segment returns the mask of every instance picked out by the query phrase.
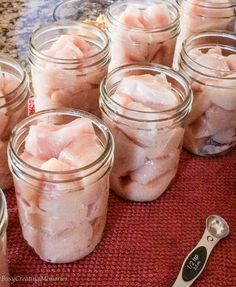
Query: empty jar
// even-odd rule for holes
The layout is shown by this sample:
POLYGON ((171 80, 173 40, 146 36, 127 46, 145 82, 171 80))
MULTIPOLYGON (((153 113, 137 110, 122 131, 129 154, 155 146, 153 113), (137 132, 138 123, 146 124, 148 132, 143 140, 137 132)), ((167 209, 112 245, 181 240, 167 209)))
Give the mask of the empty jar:
POLYGON ((7 148, 8 142, 10 138, 11 132, 15 125, 23 119, 28 116, 28 99, 29 95, 28 86, 28 78, 26 73, 19 63, 12 59, 4 55, 0 55, 0 187, 3 189, 7 189, 13 186, 12 177, 10 171, 8 167, 7 156, 7 148))
POLYGON ((107 32, 111 42, 111 62, 109 66, 109 71, 122 65, 140 62, 151 62, 168 66, 172 66, 173 57, 176 43, 176 39, 179 33, 179 13, 177 7, 172 3, 168 1, 158 0, 153 1, 149 0, 140 1, 138 0, 126 0, 124 1, 117 1, 109 7, 106 14, 107 32))
POLYGON ((204 32, 195 35, 187 39, 184 43, 180 58, 179 66, 179 70, 188 80, 193 92, 194 99, 191 113, 187 123, 184 142, 184 146, 191 152, 197 155, 205 156, 220 155, 229 151, 236 145, 236 35, 228 32, 204 32))
POLYGON ((44 261, 56 263, 66 263, 78 260, 92 252, 101 240, 106 221, 107 205, 109 193, 109 175, 113 162, 113 154, 114 148, 113 139, 107 127, 100 121, 90 114, 76 110, 60 109, 37 113, 23 121, 15 128, 9 144, 9 163, 13 175, 19 215, 24 238, 40 257, 44 261))
POLYGON ((93 25, 77 22, 59 22, 45 25, 34 32, 30 40, 30 53, 29 58, 31 65, 32 81, 35 97, 35 109, 38 111, 53 108, 58 108, 63 107, 81 109, 92 113, 98 115, 99 111, 98 105, 99 91, 99 85, 102 79, 106 75, 110 56, 109 58, 108 40, 106 34, 101 30, 93 25))
POLYGON ((191 108, 192 99, 192 95, 187 82, 181 75, 166 67, 154 65, 128 65, 116 69, 107 75, 101 85, 101 92, 100 105, 103 119, 110 128, 113 134, 116 145, 114 167, 112 170, 110 180, 112 189, 119 195, 126 199, 134 201, 151 201, 157 199, 168 187, 174 178, 178 169, 179 157, 182 147, 184 132, 185 122, 191 108))
POLYGON ((9 280, 8 268, 7 251, 7 237, 6 232, 8 221, 7 207, 5 197, 1 189, 0 190, 0 283, 1 287, 9 287, 9 280))
POLYGON ((235 1, 229 0, 218 1, 216 0, 177 0, 180 12, 180 34, 177 40, 174 64, 177 68, 177 63, 182 47, 183 41, 193 34, 202 32, 206 31, 217 30, 221 30, 234 31, 236 22, 235 19, 235 13, 236 5, 235 1))

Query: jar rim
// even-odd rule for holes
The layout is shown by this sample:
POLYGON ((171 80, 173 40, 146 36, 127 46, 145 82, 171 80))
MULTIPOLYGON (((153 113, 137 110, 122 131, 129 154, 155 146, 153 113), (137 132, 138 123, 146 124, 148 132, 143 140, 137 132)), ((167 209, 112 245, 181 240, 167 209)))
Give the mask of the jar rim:
POLYGON ((64 20, 60 20, 62 21, 57 21, 55 22, 42 25, 33 32, 29 40, 29 47, 30 53, 31 53, 38 58, 51 62, 62 65, 65 64, 78 64, 76 65, 83 63, 96 57, 97 57, 101 58, 106 50, 108 54, 109 46, 109 41, 107 36, 105 32, 101 29, 91 24, 78 21, 64 20), (68 28, 70 27, 75 28, 77 27, 86 29, 87 28, 91 29, 100 34, 101 38, 104 40, 105 44, 103 48, 96 53, 89 56, 87 56, 81 59, 69 59, 57 58, 49 56, 44 53, 38 49, 36 47, 34 41, 35 43, 35 38, 40 35, 49 31, 57 30, 63 28, 68 28))
POLYGON ((1 238, 4 234, 7 228, 8 222, 8 221, 7 204, 5 196, 1 188, 0 189, 0 236, 1 238))
MULTIPOLYGON (((3 98, 13 95, 18 91, 20 91, 24 92, 25 88, 26 85, 28 81, 28 77, 26 72, 22 67, 20 63, 16 60, 2 53, 0 53, 0 67, 1 69, 1 64, 5 64, 5 65, 13 67, 16 70, 22 75, 21 79, 17 78, 17 80, 20 80, 19 83, 15 89, 3 96, 3 98)), ((22 94, 20 92, 20 95, 18 95, 11 100, 2 105, 0 105, 0 108, 8 107, 9 106, 14 102, 15 102, 16 98, 22 94)), ((0 73, 4 73, 4 71, 0 69, 0 73)))
MULTIPOLYGON (((60 109, 53 109, 41 111, 34 114, 30 116, 23 120, 14 127, 9 143, 8 148, 8 154, 12 160, 12 157, 18 166, 19 165, 27 168, 33 171, 43 173, 50 175, 68 175, 82 172, 91 170, 91 168, 104 161, 111 155, 114 149, 114 140, 112 135, 109 129, 100 119, 93 115, 87 112, 79 110, 66 108, 62 108, 60 109), (106 138, 106 145, 104 145, 104 149, 102 153, 96 160, 89 164, 83 167, 70 170, 66 171, 50 171, 42 169, 36 167, 31 165, 25 161, 20 158, 15 151, 14 144, 17 137, 20 132, 24 129, 27 124, 40 117, 46 115, 62 115, 89 119, 94 124, 102 131, 106 138)), ((66 182, 69 180, 49 180, 49 182, 57 183, 62 182, 66 182)), ((73 180, 79 180, 76 176, 73 180)), ((46 179, 44 181, 48 182, 46 179)))
MULTIPOLYGON (((188 48, 194 40, 201 38, 210 37, 212 36, 232 39, 236 41, 236 34, 227 31, 223 31, 218 30, 214 31, 205 31, 200 33, 196 33, 186 39, 183 43, 182 47, 182 51, 180 55, 182 61, 183 59, 190 69, 197 73, 198 73, 203 76, 208 77, 215 79, 220 79, 229 80, 236 79, 236 74, 236 70, 232 70, 228 71, 219 70, 205 66, 195 61, 189 54, 187 50, 187 46, 188 48), (208 71, 221 71, 225 73, 231 75, 235 74, 235 76, 230 77, 220 76, 215 76, 205 73, 200 69, 203 68, 208 71), (189 61, 189 65, 184 59, 184 56, 189 61), (193 68, 193 64, 197 67, 199 67, 199 69, 193 68)), ((221 43, 216 46, 221 48, 221 43)), ((202 47, 197 47, 200 48, 202 47)))
MULTIPOLYGON (((183 1, 187 2, 192 5, 202 8, 213 9, 218 10, 224 8, 232 8, 232 9, 236 7, 236 3, 231 2, 227 1, 223 2, 225 3, 220 3, 216 4, 219 6, 215 6, 216 3, 213 3, 209 1, 201 1, 203 0, 198 1, 201 3, 196 3, 192 0, 176 0, 176 1, 179 6, 181 6, 181 2, 183 1)), ((212 18, 214 18, 213 16, 212 18)), ((217 16, 216 18, 218 18, 217 16)), ((226 18, 228 18, 227 16, 226 18)))
POLYGON ((119 25, 122 29, 127 30, 127 31, 131 29, 135 32, 150 33, 150 34, 160 32, 164 32, 176 28, 176 26, 179 26, 179 18, 180 16, 179 11, 176 5, 172 2, 168 0, 162 1, 164 0, 159 0, 151 1, 154 3, 155 1, 158 3, 165 3, 169 5, 173 10, 175 14, 175 19, 169 24, 162 27, 156 28, 140 28, 127 25, 126 25, 122 23, 113 15, 111 10, 115 7, 118 7, 119 5, 128 4, 132 2, 129 0, 118 0, 109 6, 106 12, 106 19, 111 22, 115 22, 115 25, 119 25))
MULTIPOLYGON (((140 113, 138 114, 142 115, 160 115, 168 113, 175 113, 178 115, 187 107, 191 105, 192 101, 192 93, 190 88, 188 82, 182 74, 174 70, 169 67, 161 65, 157 65, 153 63, 147 63, 143 64, 130 64, 121 66, 115 69, 109 73, 103 80, 100 86, 101 99, 109 102, 116 105, 116 106, 121 107, 128 111, 140 113), (168 76, 173 77, 173 75, 178 78, 179 81, 186 91, 186 96, 184 100, 179 104, 173 108, 161 111, 140 111, 131 109, 124 107, 112 99, 108 94, 106 87, 107 83, 111 77, 115 75, 118 71, 124 71, 127 70, 150 70, 151 72, 155 72, 162 73, 168 76)), ((150 123, 157 122, 162 122, 170 120, 177 115, 170 115, 169 117, 163 118, 153 119, 147 120, 139 119, 122 115, 119 115, 125 118, 133 121, 150 123)))

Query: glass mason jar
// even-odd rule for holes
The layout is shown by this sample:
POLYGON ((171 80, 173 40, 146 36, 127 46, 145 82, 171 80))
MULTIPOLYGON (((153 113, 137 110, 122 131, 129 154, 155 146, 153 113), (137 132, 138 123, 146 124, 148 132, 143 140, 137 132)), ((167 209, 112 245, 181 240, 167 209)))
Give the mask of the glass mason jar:
POLYGON ((8 223, 7 205, 6 202, 5 197, 1 189, 0 190, 0 286, 3 287, 9 287, 9 279, 8 270, 7 251, 7 238, 6 231, 8 223))
POLYGON ((233 26, 236 24, 235 17, 236 2, 228 0, 219 1, 203 0, 177 0, 180 12, 180 33, 177 40, 176 49, 174 60, 174 66, 177 67, 177 62, 178 62, 183 43, 185 39, 194 34, 206 31, 217 30, 221 30, 234 31, 235 27, 233 26))
POLYGON ((102 112, 102 118, 109 127, 114 137, 116 146, 115 153, 115 160, 110 179, 111 188, 119 195, 126 199, 134 201, 152 201, 159 197, 168 187, 175 176, 177 171, 184 133, 184 127, 186 118, 190 112, 192 100, 192 95, 187 82, 180 74, 166 67, 152 64, 147 64, 143 65, 129 65, 123 66, 112 71, 102 82, 101 87, 100 108, 102 112), (115 93, 117 86, 122 79, 128 75, 145 75, 143 74, 158 75, 165 75, 168 81, 172 86, 172 90, 178 97, 181 103, 174 108, 160 112, 152 111, 148 110, 144 111, 130 109, 116 102, 112 97, 115 93))
POLYGON ((40 257, 44 261, 55 263, 66 263, 78 260, 86 256, 94 250, 96 246, 101 240, 106 221, 107 205, 109 193, 109 175, 113 162, 114 145, 112 136, 107 127, 99 120, 88 113, 76 110, 64 109, 48 110, 37 113, 29 117, 16 126, 13 132, 9 145, 9 164, 13 175, 20 221, 24 238, 40 257), (25 147, 25 139, 32 125, 47 123, 60 124, 70 123, 72 121, 79 118, 88 120, 93 125, 98 140, 102 147, 102 154, 94 162, 81 168, 63 171, 50 171, 32 166, 20 157, 25 147))
POLYGON ((220 155, 225 153, 232 149, 236 143, 236 65, 234 62, 234 69, 232 64, 232 70, 217 70, 217 68, 207 67, 208 60, 205 57, 206 66, 204 66, 196 60, 194 55, 210 53, 214 49, 219 52, 220 61, 224 64, 223 56, 233 55, 231 59, 235 62, 236 56, 236 35, 228 32, 219 32, 205 32, 197 34, 189 38, 184 42, 179 63, 179 72, 185 76, 191 85, 193 93, 193 105, 191 113, 187 123, 184 141, 184 147, 194 154, 203 156, 220 155))
POLYGON ((98 115, 99 111, 98 103, 99 99, 99 85, 103 77, 106 75, 109 61, 110 60, 109 51, 108 39, 105 33, 100 29, 92 25, 78 22, 66 21, 44 25, 34 32, 30 40, 30 51, 29 60, 31 64, 32 82, 35 95, 35 109, 38 111, 53 108, 58 108, 63 107, 81 109, 92 113, 98 115), (72 53, 75 47, 74 43, 66 59, 62 58, 66 56, 65 51, 67 47, 67 40, 65 40, 65 36, 70 36, 75 37, 75 42, 78 38, 83 40, 88 44, 97 49, 90 55, 78 59, 77 52, 72 53), (58 49, 61 50, 60 58, 52 57, 58 49), (57 41, 64 35, 64 43, 62 39, 59 45, 57 41), (53 46, 55 51, 50 50, 53 46))
POLYGON ((0 187, 3 189, 7 189, 13 186, 12 177, 10 171, 8 167, 7 156, 7 148, 8 142, 10 138, 11 132, 15 125, 23 119, 28 116, 28 99, 29 95, 28 84, 28 78, 26 73, 22 67, 14 60, 2 54, 0 57, 0 187))
MULTIPOLYGON (((176 39, 179 33, 179 13, 177 8, 172 2, 161 0, 146 0, 142 1, 138 0, 126 0, 122 1, 117 1, 109 7, 106 14, 107 32, 110 39, 111 53, 111 62, 109 66, 109 72, 113 69, 126 64, 150 62, 168 66, 172 66, 173 59, 176 42, 176 39), (122 24, 118 17, 130 6, 143 10, 155 4, 165 5, 170 15, 170 24, 167 25, 163 19, 159 19, 161 23, 163 20, 163 26, 156 28, 138 28, 122 24)), ((131 18, 136 16, 135 15, 130 15, 131 18)), ((149 15, 152 17, 155 15, 149 15)), ((130 11, 131 14, 134 12, 130 11)))

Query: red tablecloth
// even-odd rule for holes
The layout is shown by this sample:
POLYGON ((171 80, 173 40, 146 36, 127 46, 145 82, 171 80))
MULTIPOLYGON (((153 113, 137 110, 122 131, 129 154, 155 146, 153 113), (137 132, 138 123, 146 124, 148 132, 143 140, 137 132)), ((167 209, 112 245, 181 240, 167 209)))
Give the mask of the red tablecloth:
POLYGON ((14 192, 6 192, 10 217, 8 231, 8 238, 10 273, 12 280, 18 281, 11 285, 16 287, 41 286, 57 287, 64 286, 74 286, 139 287, 156 287, 160 286, 167 287, 172 285, 178 273, 184 258, 199 240, 204 230, 206 217, 212 214, 218 214, 224 217, 229 223, 231 230, 230 236, 222 240, 215 249, 203 273, 196 282, 194 286, 211 287, 236 287, 236 150, 226 156, 218 158, 206 158, 196 157, 184 151, 182 155, 178 175, 170 188, 161 198, 151 203, 134 203, 125 201, 111 193, 109 204, 108 218, 103 240, 92 254, 77 263, 55 265, 42 262, 23 239, 18 219, 14 192))

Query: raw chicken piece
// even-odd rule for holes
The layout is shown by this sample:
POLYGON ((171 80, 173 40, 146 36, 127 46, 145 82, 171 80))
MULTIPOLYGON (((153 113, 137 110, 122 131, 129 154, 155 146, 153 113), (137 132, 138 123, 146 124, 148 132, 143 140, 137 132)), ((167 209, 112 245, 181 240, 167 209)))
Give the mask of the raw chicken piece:
MULTIPOLYGON (((90 253, 100 241, 106 220, 106 207, 107 205, 109 185, 104 183, 105 177, 98 182, 89 186, 85 189, 67 193, 49 194, 44 194, 41 190, 39 199, 36 202, 32 196, 32 201, 26 203, 21 198, 22 193, 17 193, 19 213, 21 221, 24 237, 42 259, 46 261, 57 263, 62 263, 71 262, 82 258, 90 253)), ((108 184, 108 176, 106 180, 108 184)))
POLYGON ((205 138, 201 138, 199 139, 195 138, 192 130, 192 126, 186 126, 184 137, 184 141, 183 143, 184 147, 193 153, 198 155, 202 155, 202 151, 204 146, 206 143, 207 139, 205 138))
MULTIPOLYGON (((76 219, 80 218, 82 220, 92 217, 91 216, 90 208, 102 199, 106 198, 105 203, 108 198, 108 194, 109 186, 107 182, 108 178, 107 176, 106 179, 101 179, 94 183, 84 189, 81 189, 74 192, 65 192, 61 191, 57 192, 55 189, 49 196, 45 195, 40 196, 37 201, 37 205, 39 209, 45 211, 46 213, 55 217, 62 217, 66 219, 64 220, 72 221, 71 214, 73 214, 76 219), (68 213, 68 206, 70 206, 70 213, 68 213), (67 202, 67 205, 64 203, 67 202)), ((93 215, 93 219, 101 215, 100 212, 96 214, 94 211, 93 215)), ((106 214, 106 209, 104 208, 105 204, 103 207, 103 214, 106 214)), ((24 194, 24 198, 27 198, 27 194, 24 194)), ((28 204, 30 201, 28 198, 28 204)), ((34 203, 34 201, 31 202, 34 203)))
MULTIPOLYGON (((193 122, 194 122, 207 111, 210 107, 212 103, 210 97, 206 97, 203 91, 207 87, 202 87, 202 89, 200 93, 195 92, 194 94, 194 98, 192 107, 192 111, 187 121, 190 126, 193 122)), ((193 92, 195 91, 192 88, 193 92)))
POLYGON ((159 130, 157 134, 157 139, 155 143, 155 144, 145 148, 145 153, 147 158, 150 159, 155 159, 163 156, 167 156, 170 154, 175 153, 182 148, 183 139, 184 133, 184 128, 182 127, 177 127, 175 128, 174 128, 159 130))
POLYGON ((231 70, 232 70, 236 71, 236 55, 234 54, 232 54, 227 57, 226 58, 227 63, 230 69, 231 70))
POLYGON ((0 92, 5 96, 9 94, 15 90, 19 85, 20 83, 18 79, 15 76, 8 73, 5 73, 1 72, 1 67, 0 70, 0 92))
POLYGON ((118 176, 123 176, 143 166, 146 160, 145 156, 145 152, 143 148, 137 145, 133 142, 124 134, 120 131, 116 131, 118 133, 114 134, 115 138, 116 149, 114 165, 113 169, 114 173, 118 176))
POLYGON ((122 65, 138 62, 152 62, 165 65, 172 65, 174 51, 176 40, 175 31, 170 28, 164 29, 170 26, 170 24, 174 22, 174 14, 170 7, 163 1, 163 3, 154 3, 144 9, 131 4, 127 6, 126 10, 119 15, 113 15, 121 24, 119 27, 114 27, 115 25, 108 26, 108 30, 111 41, 111 62, 109 66, 109 71, 122 65), (153 29, 157 29, 157 31, 153 33, 153 29))
POLYGON ((93 231, 92 226, 87 221, 83 221, 76 229, 70 229, 61 233, 63 234, 50 235, 43 233, 34 228, 23 223, 22 225, 22 229, 24 237, 28 241, 29 245, 33 247, 36 253, 39 254, 40 258, 45 261, 55 263, 66 263, 75 261, 80 259, 92 252, 98 242, 92 242, 93 231))
POLYGON ((72 44, 67 45, 60 50, 57 51, 54 55, 55 58, 63 59, 67 60, 74 59, 81 59, 85 56, 84 55, 80 49, 75 46, 75 45, 71 43, 72 44))
POLYGON ((90 44, 80 37, 76 35, 61 35, 58 39, 58 40, 53 43, 50 49, 56 52, 66 47, 67 46, 72 44, 81 50, 81 52, 85 54, 89 52, 93 47, 90 44))
POLYGON ((221 55, 217 54, 215 54, 211 52, 212 53, 209 53, 203 54, 195 59, 195 62, 203 66, 203 67, 202 66, 202 71, 209 74, 210 73, 214 73, 213 76, 220 76, 224 74, 224 72, 230 71, 230 69, 227 62, 225 57, 221 55), (215 71, 209 71, 209 68, 213 70, 215 71), (204 67, 206 67, 207 68, 203 68, 204 67))
POLYGON ((108 60, 103 59, 103 63, 99 62, 99 67, 91 68, 99 60, 92 57, 101 52, 102 48, 96 46, 77 35, 61 35, 47 51, 40 51, 49 57, 61 59, 62 63, 55 63, 51 61, 40 63, 40 69, 32 65, 31 71, 32 73, 32 81, 36 99, 35 102, 35 107, 36 111, 44 110, 50 108, 56 108, 65 107, 85 110, 99 115, 98 98, 100 82, 107 72, 108 60), (72 64, 67 60, 78 61, 77 67, 73 62, 72 64), (88 62, 86 66, 86 61, 88 62))
MULTIPOLYGON (((40 231, 52 236, 67 230, 71 229, 75 229, 81 223, 76 218, 72 221, 70 217, 64 217, 62 222, 60 215, 58 217, 59 209, 56 215, 50 215, 45 211, 33 205, 29 206, 27 202, 19 198, 17 202, 19 212, 22 223, 32 227, 40 231)), ((80 220, 85 220, 87 212, 87 206, 78 205, 78 209, 80 213, 77 212, 76 216, 80 216, 80 220)), ((51 203, 54 204, 54 202, 51 203)))
MULTIPOLYGON (((203 95, 206 101, 209 100, 216 105, 222 108, 223 109, 230 111, 236 110, 236 100, 235 89, 236 85, 232 86, 232 84, 230 80, 222 80, 219 86, 214 86, 215 82, 211 81, 205 83, 207 84, 203 87, 203 95)), ((235 83, 236 84, 236 80, 235 83)))
POLYGON ((236 110, 232 111, 227 111, 217 106, 213 105, 206 111, 205 116, 200 117, 194 124, 193 133, 195 138, 200 138, 212 136, 221 131, 223 131, 229 128, 236 128, 236 110))
POLYGON ((103 152, 103 148, 99 142, 97 136, 88 134, 88 135, 85 134, 79 141, 75 139, 60 152, 58 159, 63 162, 71 166, 73 166, 77 168, 82 168, 89 165, 90 164, 95 161, 101 156, 103 152))
POLYGON ((116 193, 120 195, 120 196, 133 201, 142 202, 155 200, 157 198, 165 191, 174 177, 177 171, 176 169, 172 169, 172 170, 163 175, 149 183, 144 185, 142 184, 137 183, 139 182, 128 180, 130 179, 115 177, 111 176, 111 188, 116 191, 116 193))
POLYGON ((145 185, 159 177, 168 172, 170 168, 177 168, 179 160, 179 154, 178 150, 175 154, 171 154, 168 156, 156 159, 157 160, 151 160, 147 161, 144 165, 130 174, 131 180, 135 181, 141 184, 145 185))
POLYGON ((134 6, 127 6, 126 10, 119 16, 119 20, 121 23, 130 27, 140 28, 144 28, 144 26, 142 22, 143 18, 142 12, 137 8, 134 6))
POLYGON ((68 171, 72 169, 74 169, 74 167, 66 163, 55 158, 50 158, 50 159, 41 165, 41 169, 47 171, 59 172, 64 171, 68 171))
POLYGON ((33 156, 29 153, 25 151, 20 155, 20 157, 21 159, 28 164, 32 166, 37 168, 41 168, 41 167, 45 161, 42 160, 33 156))
POLYGON ((31 126, 27 137, 25 143, 25 147, 26 151, 30 153, 34 156, 44 160, 47 160, 53 157, 57 158, 62 150, 71 143, 79 136, 86 134, 93 134, 94 130, 92 124, 87 120, 81 119, 77 119, 67 124, 56 127, 54 131, 51 130, 52 124, 39 125, 31 126))
POLYGON ((162 106, 164 110, 168 108, 170 109, 176 106, 179 102, 175 94, 171 89, 171 85, 166 79, 165 75, 157 75, 153 76, 149 74, 145 74, 147 75, 125 77, 119 84, 117 89, 117 93, 121 93, 126 95, 132 98, 136 101, 143 103, 148 106, 149 104, 153 107, 158 107, 160 111, 162 106))
POLYGON ((172 21, 169 9, 168 9, 167 5, 163 4, 152 4, 145 10, 144 11, 142 17, 142 22, 144 23, 144 27, 147 28, 160 28, 166 26, 168 26, 172 21))

